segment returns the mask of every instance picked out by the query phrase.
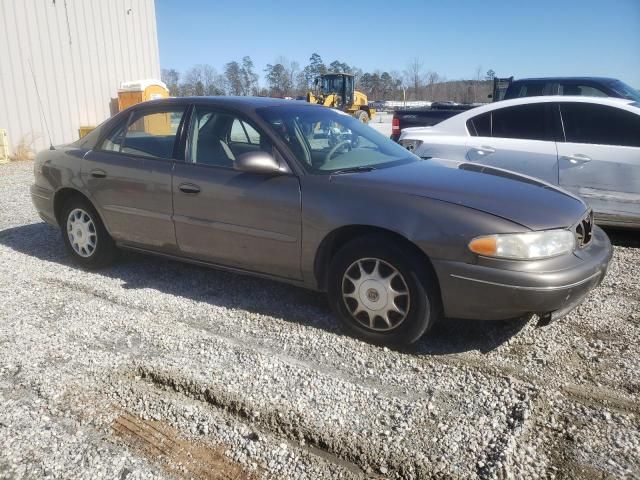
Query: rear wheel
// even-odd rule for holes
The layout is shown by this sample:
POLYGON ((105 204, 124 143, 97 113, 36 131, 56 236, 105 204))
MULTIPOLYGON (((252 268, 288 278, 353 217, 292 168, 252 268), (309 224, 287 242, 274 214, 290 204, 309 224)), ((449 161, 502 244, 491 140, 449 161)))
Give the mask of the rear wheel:
POLYGON ((64 205, 60 219, 60 225, 65 245, 75 262, 88 269, 100 268, 107 265, 113 261, 117 254, 117 249, 112 239, 106 230, 99 216, 93 206, 86 199, 79 197, 72 197, 64 205))
POLYGON ((363 123, 367 124, 370 120, 369 116, 367 112, 363 110, 357 110, 354 115, 357 119, 363 123))
POLYGON ((414 343, 427 331, 440 316, 440 299, 436 278, 425 265, 423 260, 408 252, 393 240, 383 235, 355 240, 347 244, 335 256, 330 266, 328 292, 331 306, 346 328, 356 335, 374 343, 397 345, 406 345, 414 343))

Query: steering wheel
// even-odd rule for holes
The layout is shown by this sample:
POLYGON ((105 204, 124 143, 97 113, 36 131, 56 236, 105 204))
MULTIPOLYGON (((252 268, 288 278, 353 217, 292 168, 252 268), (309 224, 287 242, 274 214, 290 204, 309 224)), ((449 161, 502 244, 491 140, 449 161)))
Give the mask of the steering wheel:
POLYGON ((325 158, 324 162, 326 163, 330 161, 332 157, 338 150, 346 145, 351 145, 351 141, 349 140, 342 140, 332 147, 326 155, 325 158))

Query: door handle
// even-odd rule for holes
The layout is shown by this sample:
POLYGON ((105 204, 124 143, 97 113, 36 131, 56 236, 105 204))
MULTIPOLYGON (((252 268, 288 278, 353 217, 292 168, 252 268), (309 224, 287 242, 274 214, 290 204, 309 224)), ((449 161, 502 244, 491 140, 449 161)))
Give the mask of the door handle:
POLYGON ((95 169, 90 172, 90 173, 92 177, 97 178, 105 178, 106 176, 106 172, 102 170, 98 169, 95 169))
POLYGON ((179 189, 184 193, 189 194, 196 194, 200 192, 200 187, 197 185, 190 183, 184 183, 179 185, 179 189))
POLYGON ((591 158, 589 156, 582 154, 571 154, 573 155, 569 155, 562 157, 562 158, 569 161, 570 163, 575 165, 578 164, 586 163, 591 161, 591 158))
POLYGON ((474 150, 477 154, 482 155, 488 155, 496 152, 495 148, 488 146, 482 146, 480 147, 475 147, 474 150))

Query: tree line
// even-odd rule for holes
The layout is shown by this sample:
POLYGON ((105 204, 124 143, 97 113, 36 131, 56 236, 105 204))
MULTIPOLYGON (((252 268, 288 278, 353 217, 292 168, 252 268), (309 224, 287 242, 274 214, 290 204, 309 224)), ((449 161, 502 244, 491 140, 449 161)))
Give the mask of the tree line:
POLYGON ((196 65, 182 73, 174 69, 162 69, 162 79, 166 84, 172 96, 239 95, 286 97, 296 98, 305 96, 308 91, 314 88, 314 80, 324 73, 349 73, 355 75, 356 89, 366 94, 371 101, 397 100, 452 101, 466 103, 487 101, 487 96, 491 93, 495 72, 490 70, 483 74, 480 65, 476 68, 473 78, 461 80, 450 80, 434 71, 427 69, 424 61, 419 58, 412 59, 403 72, 375 70, 368 72, 339 60, 326 64, 318 53, 312 53, 307 64, 303 67, 296 61, 290 61, 284 57, 279 57, 264 68, 262 80, 251 58, 247 55, 239 61, 232 61, 225 64, 220 73, 213 66, 205 64, 196 65))

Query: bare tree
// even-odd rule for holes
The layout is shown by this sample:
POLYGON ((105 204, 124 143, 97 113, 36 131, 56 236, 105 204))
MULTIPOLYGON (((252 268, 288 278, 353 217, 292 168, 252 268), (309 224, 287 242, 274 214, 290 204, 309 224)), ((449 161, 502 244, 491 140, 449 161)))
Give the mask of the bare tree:
POLYGON ((482 65, 479 65, 476 67, 474 81, 473 94, 474 98, 473 100, 474 102, 478 102, 478 88, 482 79, 482 65))
POLYGON ((289 76, 290 80, 289 83, 291 91, 288 93, 293 94, 298 92, 294 92, 297 81, 300 71, 300 64, 296 61, 291 61, 289 68, 289 76))
POLYGON ((435 97, 435 91, 436 89, 435 84, 439 83, 440 78, 439 74, 435 71, 429 70, 426 74, 426 80, 427 84, 426 89, 426 100, 433 100, 435 97))
POLYGON ((407 77, 408 83, 413 86, 414 98, 416 101, 419 97, 419 92, 422 81, 423 72, 424 66, 424 61, 418 57, 414 57, 410 62, 405 73, 407 77))
POLYGON ((245 56, 242 60, 242 65, 240 71, 241 82, 240 84, 243 95, 257 95, 258 91, 258 75, 254 71, 254 66, 253 62, 249 56, 245 56))
POLYGON ((180 86, 180 94, 184 96, 224 95, 223 79, 212 66, 199 64, 193 67, 185 73, 183 82, 180 86))
POLYGON ((174 69, 161 69, 161 80, 166 84, 169 91, 170 95, 175 97, 180 95, 179 88, 179 82, 180 76, 179 72, 174 69))

